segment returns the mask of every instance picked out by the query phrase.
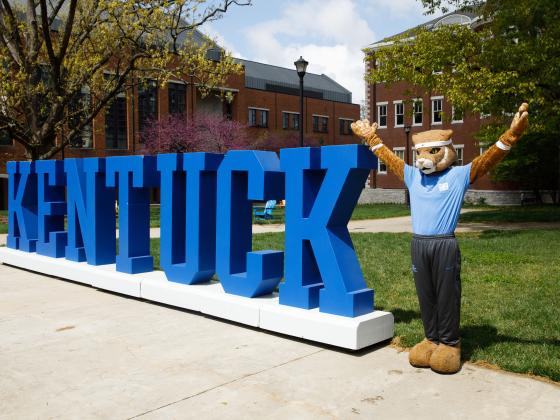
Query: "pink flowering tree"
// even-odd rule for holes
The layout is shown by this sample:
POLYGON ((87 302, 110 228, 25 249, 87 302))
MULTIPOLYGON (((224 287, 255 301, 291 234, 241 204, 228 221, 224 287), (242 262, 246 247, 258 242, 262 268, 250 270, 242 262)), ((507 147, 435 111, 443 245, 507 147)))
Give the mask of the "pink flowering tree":
POLYGON ((204 113, 199 113, 192 118, 188 118, 182 115, 173 115, 157 120, 149 121, 141 134, 146 152, 153 155, 160 153, 182 153, 199 151, 223 153, 232 149, 251 149, 253 145, 245 124, 229 120, 220 115, 204 113))

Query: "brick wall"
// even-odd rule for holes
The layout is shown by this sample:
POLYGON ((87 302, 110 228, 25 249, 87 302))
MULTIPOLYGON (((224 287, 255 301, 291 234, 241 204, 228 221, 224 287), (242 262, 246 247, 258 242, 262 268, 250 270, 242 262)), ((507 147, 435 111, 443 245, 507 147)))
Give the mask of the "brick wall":
MULTIPOLYGON (((389 86, 382 84, 369 85, 369 117, 372 122, 377 120, 377 105, 381 103, 387 103, 387 128, 378 128, 378 134, 389 148, 406 147, 406 135, 403 127, 395 127, 395 101, 404 101, 405 113, 404 120, 406 125, 411 125, 409 141, 409 147, 412 147, 412 136, 415 133, 435 129, 453 129, 453 145, 463 145, 463 163, 467 164, 480 154, 480 146, 474 136, 480 128, 483 121, 478 115, 468 114, 464 115, 462 122, 451 122, 452 105, 443 97, 443 122, 439 124, 432 124, 432 97, 441 96, 436 94, 431 95, 414 88, 408 83, 402 82, 389 86), (423 108, 423 120, 421 125, 412 125, 412 104, 406 101, 412 98, 422 98, 423 108)), ((516 185, 512 183, 491 181, 491 176, 487 175, 477 180, 473 188, 479 190, 507 190, 518 189, 516 185)), ((403 188, 402 183, 392 174, 388 172, 387 174, 375 173, 372 184, 378 188, 403 188)), ((410 165, 413 161, 412 150, 410 150, 410 165)))

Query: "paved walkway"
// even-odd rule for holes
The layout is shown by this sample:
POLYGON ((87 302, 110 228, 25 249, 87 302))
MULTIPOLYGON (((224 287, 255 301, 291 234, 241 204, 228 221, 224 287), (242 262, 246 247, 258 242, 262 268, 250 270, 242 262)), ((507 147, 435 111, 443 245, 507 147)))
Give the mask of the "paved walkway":
POLYGON ((560 413, 560 386, 521 376, 499 372, 465 364, 458 375, 445 376, 410 367, 406 354, 386 345, 352 353, 224 322, 192 313, 96 290, 92 288, 0 265, 0 419, 45 418, 143 418, 220 419, 225 418, 324 419, 438 419, 553 419, 560 413))
MULTIPOLYGON (((374 233, 387 232, 391 233, 412 232, 411 220, 410 216, 389 218, 349 221, 348 228, 351 233, 374 233)), ((525 222, 523 223, 459 223, 456 231, 457 233, 472 232, 478 232, 486 230, 514 230, 537 229, 560 229, 560 223, 525 222)), ((284 232, 285 228, 285 224, 254 224, 252 233, 284 232)), ((150 228, 150 236, 153 238, 160 238, 160 228, 150 228)), ((6 241, 6 234, 0 234, 0 245, 5 245, 6 241)))

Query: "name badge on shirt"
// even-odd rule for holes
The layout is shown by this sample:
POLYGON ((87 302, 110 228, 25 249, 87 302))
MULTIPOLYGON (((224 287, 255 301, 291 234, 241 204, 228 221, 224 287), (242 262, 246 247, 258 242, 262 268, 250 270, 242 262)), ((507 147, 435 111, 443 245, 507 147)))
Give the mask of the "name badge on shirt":
POLYGON ((439 192, 447 191, 449 190, 449 186, 447 182, 438 184, 439 192))

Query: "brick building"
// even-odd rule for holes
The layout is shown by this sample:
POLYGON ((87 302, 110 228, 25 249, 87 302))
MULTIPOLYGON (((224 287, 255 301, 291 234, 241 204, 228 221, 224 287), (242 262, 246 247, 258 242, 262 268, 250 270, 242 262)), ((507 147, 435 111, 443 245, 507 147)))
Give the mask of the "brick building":
MULTIPOLYGON (((162 89, 151 83, 147 83, 119 95, 106 110, 97 117, 90 128, 83 131, 81 147, 67 147, 56 158, 81 157, 99 157, 115 155, 142 154, 143 148, 139 134, 147 118, 160 118, 172 113, 181 113, 187 118, 197 112, 217 113, 248 124, 256 137, 266 130, 299 133, 299 77, 295 70, 244 60, 238 60, 243 66, 242 74, 229 77, 227 83, 219 89, 231 92, 233 100, 229 102, 223 101, 216 95, 211 94, 202 98, 193 82, 171 81, 162 89)), ((358 119, 360 114, 359 105, 352 103, 352 93, 327 76, 307 73, 304 80, 304 132, 306 138, 314 138, 325 145, 356 143, 360 140, 350 131, 350 123, 358 119)), ((0 136, 0 209, 7 208, 7 179, 5 163, 10 160, 25 160, 23 147, 5 136, 0 136)))
MULTIPOLYGON (((483 119, 480 115, 468 113, 464 115, 456 111, 451 103, 442 95, 425 92, 404 81, 390 86, 381 83, 366 85, 367 116, 370 121, 377 121, 379 126, 378 133, 386 145, 409 164, 414 164, 415 153, 412 147, 412 134, 433 129, 453 129, 453 142, 458 154, 458 165, 467 164, 483 152, 474 135, 480 129, 483 119), (407 135, 404 127, 410 128, 407 153, 407 135), (410 92, 417 92, 412 98, 410 92)), ((482 199, 490 204, 519 204, 521 192, 512 184, 491 181, 490 176, 486 175, 475 182, 467 193, 466 199, 477 203, 482 199)), ((369 185, 372 189, 364 193, 363 201, 392 202, 404 202, 404 185, 392 173, 388 172, 381 160, 377 170, 371 174, 369 185)), ((458 24, 469 25, 474 31, 480 22, 475 14, 467 12, 452 12, 423 24, 429 29, 448 24, 458 24)), ((389 44, 392 36, 367 47, 371 54, 389 44)), ((366 60, 366 72, 370 71, 371 60, 366 60)))

